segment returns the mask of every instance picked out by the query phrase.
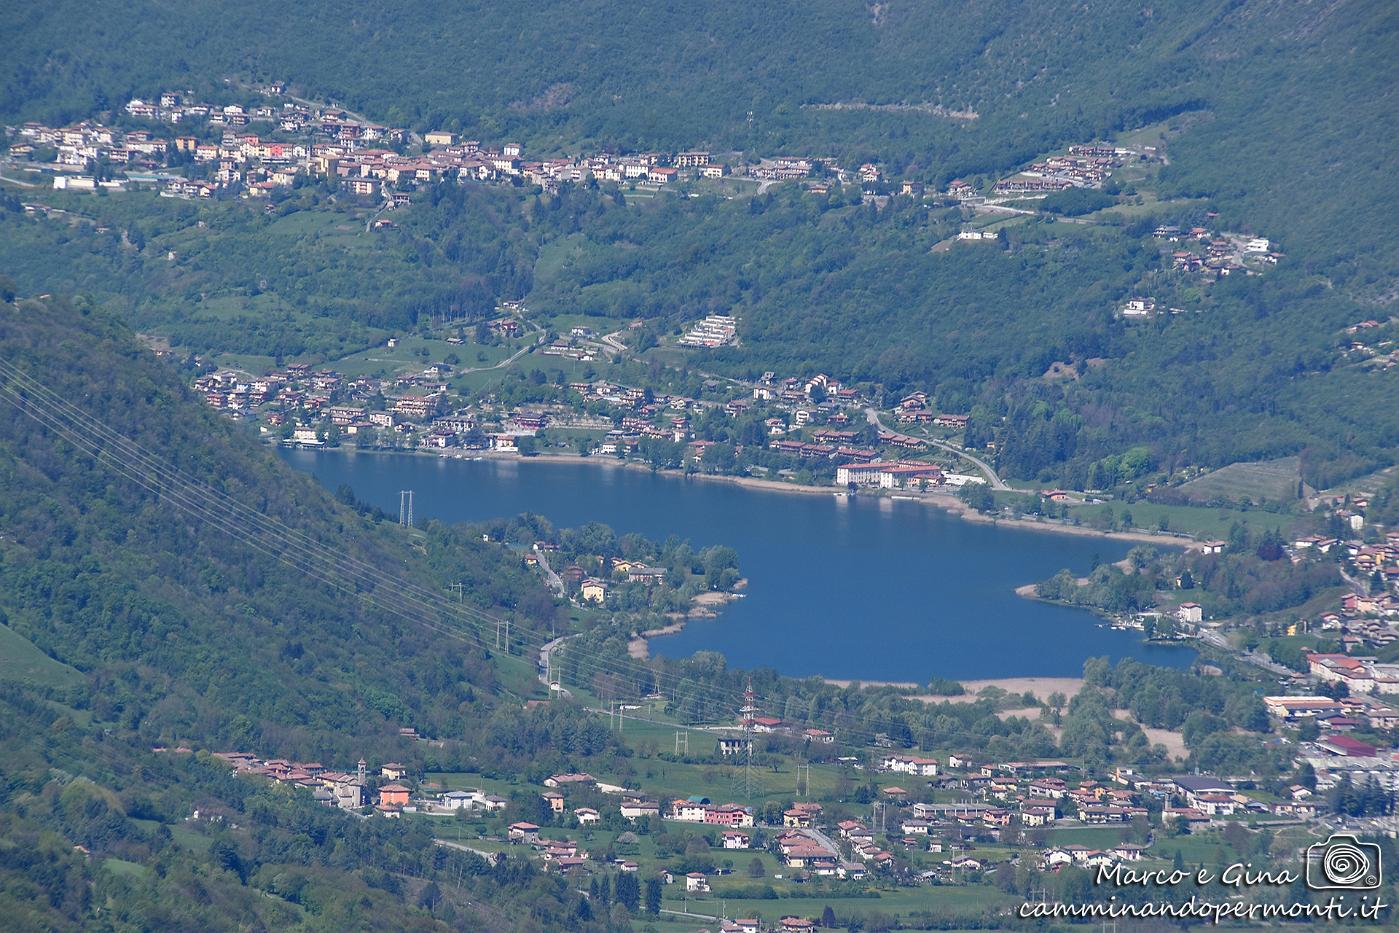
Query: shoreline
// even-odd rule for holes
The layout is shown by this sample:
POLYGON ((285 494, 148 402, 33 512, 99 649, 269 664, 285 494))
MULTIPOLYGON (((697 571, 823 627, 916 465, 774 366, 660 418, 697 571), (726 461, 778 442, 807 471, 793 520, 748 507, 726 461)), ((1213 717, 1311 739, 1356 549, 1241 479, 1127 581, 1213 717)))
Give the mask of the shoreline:
POLYGON ((1069 525, 1057 522, 1041 521, 1024 518, 999 518, 978 512, 951 494, 937 492, 911 497, 913 501, 940 508, 965 521, 1053 533, 1095 537, 1189 549, 1196 543, 1193 537, 1141 531, 1104 531, 1080 525, 1069 525))
MULTIPOLYGON (((1025 676, 983 679, 957 680, 967 692, 960 695, 946 695, 923 693, 913 695, 912 699, 927 703, 964 703, 977 701, 979 692, 989 687, 996 687, 1016 696, 1030 692, 1043 702, 1052 694, 1058 692, 1071 699, 1084 685, 1083 677, 1064 677, 1031 675, 1025 676)), ((853 679, 818 677, 824 683, 843 689, 856 685, 863 687, 889 687, 905 690, 921 690, 924 685, 907 682, 899 682, 853 679)))
MULTIPOLYGON (((419 450, 371 450, 345 445, 340 447, 301 448, 291 447, 285 449, 352 454, 407 455, 444 460, 490 460, 521 462, 583 464, 642 471, 681 480, 724 483, 754 490, 801 495, 843 495, 843 490, 834 486, 800 486, 783 481, 747 476, 698 473, 687 474, 673 469, 654 470, 646 464, 605 457, 562 453, 541 453, 526 457, 516 453, 493 451, 475 451, 470 457, 449 455, 419 450)), ((1094 537, 1188 549, 1196 543, 1193 537, 1142 531, 1104 531, 1084 526, 1021 518, 1000 518, 979 513, 953 495, 945 492, 906 493, 897 497, 857 495, 860 499, 913 502, 928 507, 940 508, 951 516, 970 522, 1050 533, 1094 537)))
POLYGON ((725 606, 738 599, 748 582, 746 578, 740 578, 729 591, 711 591, 697 594, 690 599, 690 610, 683 614, 677 613, 669 615, 672 621, 663 626, 635 633, 628 639, 628 654, 633 660, 649 660, 649 638, 675 634, 684 630, 689 621, 697 619, 714 619, 725 606))

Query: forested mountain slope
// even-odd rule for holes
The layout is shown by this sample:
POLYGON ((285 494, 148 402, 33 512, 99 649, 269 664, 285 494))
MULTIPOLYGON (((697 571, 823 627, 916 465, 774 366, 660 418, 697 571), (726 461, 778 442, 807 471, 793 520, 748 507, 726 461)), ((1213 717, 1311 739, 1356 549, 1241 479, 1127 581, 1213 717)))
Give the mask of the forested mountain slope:
MULTIPOLYGON (((89 675, 95 713, 118 718, 153 741, 195 738, 205 743, 257 744, 287 754, 327 754, 328 743, 380 742, 410 724, 427 734, 465 738, 466 726, 489 710, 496 684, 494 668, 469 627, 402 600, 399 585, 442 591, 429 563, 463 582, 474 600, 507 613, 534 589, 502 552, 438 528, 416 540, 339 502, 190 397, 177 372, 155 359, 107 316, 56 301, 0 306, 0 359, 93 417, 64 437, 5 405, 0 425, 0 619, 50 656, 89 675), (276 540, 261 532, 266 524, 160 479, 131 453, 99 436, 99 427, 115 430, 196 480, 239 501, 289 530, 276 540), (322 546, 391 575, 380 578, 312 556, 322 546), (192 502, 218 512, 218 520, 200 519, 179 507, 192 502), (95 439, 104 450, 99 463, 82 448, 95 439)), ((7 385, 25 394, 33 411, 54 407, 7 374, 7 385)))

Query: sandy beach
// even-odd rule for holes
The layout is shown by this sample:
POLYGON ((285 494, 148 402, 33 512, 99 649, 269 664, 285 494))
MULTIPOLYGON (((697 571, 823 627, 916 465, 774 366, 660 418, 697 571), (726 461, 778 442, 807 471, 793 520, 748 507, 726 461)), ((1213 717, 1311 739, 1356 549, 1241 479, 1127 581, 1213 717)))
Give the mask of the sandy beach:
POLYGON ((686 622, 682 619, 662 627, 647 630, 637 634, 628 642, 628 653, 631 658, 639 660, 645 660, 649 658, 649 647, 648 638, 677 633, 684 628, 686 622))

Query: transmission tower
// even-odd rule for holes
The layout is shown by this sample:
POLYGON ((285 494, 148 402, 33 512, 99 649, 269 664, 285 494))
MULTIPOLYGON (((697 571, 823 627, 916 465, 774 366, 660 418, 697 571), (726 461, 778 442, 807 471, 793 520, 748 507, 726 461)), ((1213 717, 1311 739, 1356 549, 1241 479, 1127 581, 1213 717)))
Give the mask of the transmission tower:
POLYGON ((688 735, 688 731, 684 730, 677 730, 675 733, 675 755, 683 754, 688 755, 689 751, 688 735))
POLYGON ((795 797, 810 796, 810 764, 796 764, 796 776, 795 797))
POLYGON ((885 802, 876 800, 871 803, 871 830, 881 832, 887 832, 887 805, 885 802))
POLYGON ((400 504, 399 525, 410 528, 414 525, 413 510, 413 500, 414 494, 412 490, 400 490, 400 504))
POLYGON ((753 746, 753 728, 759 709, 750 677, 743 695, 743 704, 739 710, 739 714, 743 740, 741 750, 745 757, 741 768, 736 768, 734 772, 734 787, 735 795, 745 802, 751 803, 757 789, 752 770, 753 746))

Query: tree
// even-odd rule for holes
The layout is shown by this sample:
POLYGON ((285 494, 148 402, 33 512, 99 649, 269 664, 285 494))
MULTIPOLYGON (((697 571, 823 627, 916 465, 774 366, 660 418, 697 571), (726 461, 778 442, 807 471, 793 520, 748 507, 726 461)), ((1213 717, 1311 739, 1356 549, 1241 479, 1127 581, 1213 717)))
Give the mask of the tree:
POLYGON ((624 872, 617 876, 615 891, 616 900, 634 914, 637 910, 640 902, 641 894, 640 885, 634 873, 624 872))
POLYGON ((1225 826, 1222 832, 1222 839, 1237 853, 1244 854, 1246 851, 1250 834, 1246 827, 1238 821, 1229 821, 1225 826))
POLYGON ((1262 537, 1256 550, 1257 557, 1265 561, 1276 561, 1285 556, 1285 542, 1280 532, 1276 529, 1270 529, 1262 537))
POLYGON ((830 904, 823 907, 821 922, 821 926, 825 928, 832 929, 836 927, 836 919, 834 911, 830 904))
POLYGON ((750 862, 747 868, 747 872, 750 878, 759 879, 765 877, 766 873, 762 860, 755 856, 750 862))
POLYGON ((652 878, 646 880, 645 889, 645 911, 654 916, 659 915, 662 902, 662 882, 658 879, 652 878))
POLYGON ((1298 770, 1297 783, 1309 790, 1315 791, 1317 779, 1314 767, 1308 762, 1304 761, 1298 770))

